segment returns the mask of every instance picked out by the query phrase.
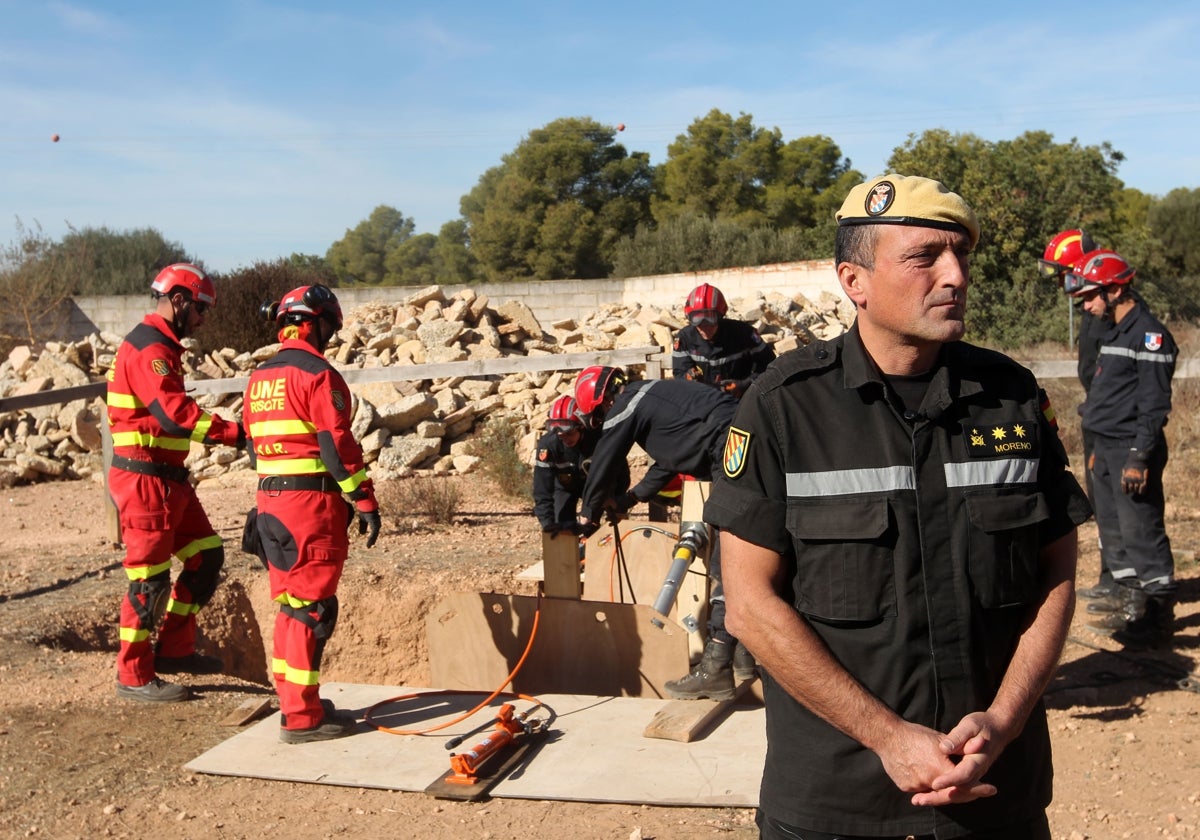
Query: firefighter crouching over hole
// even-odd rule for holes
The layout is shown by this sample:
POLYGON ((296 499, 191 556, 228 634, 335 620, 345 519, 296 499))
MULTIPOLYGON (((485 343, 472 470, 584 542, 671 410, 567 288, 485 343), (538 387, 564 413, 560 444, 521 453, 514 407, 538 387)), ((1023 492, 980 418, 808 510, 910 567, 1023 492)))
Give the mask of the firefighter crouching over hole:
POLYGON ((247 523, 248 546, 263 559, 269 571, 271 596, 279 605, 273 636, 272 669, 281 706, 281 742, 292 744, 333 739, 352 733, 356 719, 319 697, 320 667, 324 646, 334 631, 338 614, 337 586, 348 554, 348 529, 357 514, 359 534, 367 534, 366 547, 375 545, 381 522, 372 481, 368 478, 360 445, 351 434, 351 396, 346 382, 322 355, 325 347, 342 324, 342 310, 332 290, 320 284, 293 289, 277 303, 264 303, 259 314, 280 324, 281 350, 252 373, 244 399, 243 417, 258 477, 257 506, 247 523), (343 492, 354 504, 343 501, 343 492))
POLYGON ((189 699, 188 688, 159 679, 158 673, 216 674, 224 669, 221 659, 196 652, 196 612, 209 602, 216 589, 224 559, 222 541, 212 527, 183 466, 192 441, 243 447, 246 443, 238 424, 202 410, 184 390, 181 340, 202 326, 208 309, 216 303, 215 285, 202 269, 192 264, 174 264, 163 269, 150 284, 156 308, 124 338, 108 376, 106 404, 114 448, 108 486, 118 512, 126 554, 123 563, 130 584, 120 606, 117 693, 122 698, 148 702, 175 702, 189 699), (172 554, 184 567, 172 587, 170 576, 172 554), (157 628, 157 642, 152 651, 151 636, 157 628))

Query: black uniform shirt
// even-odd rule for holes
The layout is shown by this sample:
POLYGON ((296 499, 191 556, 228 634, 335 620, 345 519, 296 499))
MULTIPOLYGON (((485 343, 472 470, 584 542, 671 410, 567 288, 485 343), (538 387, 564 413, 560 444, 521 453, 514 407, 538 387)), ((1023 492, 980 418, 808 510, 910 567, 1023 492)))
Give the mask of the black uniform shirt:
POLYGON ((1118 324, 1112 325, 1103 337, 1094 378, 1081 412, 1083 428, 1095 435, 1129 443, 1130 448, 1148 452, 1159 444, 1171 408, 1172 394, 1171 382, 1176 364, 1177 347, 1171 334, 1149 311, 1140 299, 1118 324))
POLYGON ((608 412, 593 456, 582 499, 581 511, 596 521, 605 499, 614 496, 614 482, 623 465, 628 470, 626 458, 634 443, 638 444, 654 462, 643 478, 631 491, 641 502, 650 499, 679 472, 704 481, 711 480, 714 469, 719 467, 727 430, 737 407, 737 401, 728 394, 696 382, 673 380, 641 380, 628 383, 608 412))
MULTIPOLYGON (((890 401, 882 378, 866 354, 856 324, 846 335, 783 354, 743 397, 725 449, 724 468, 705 507, 705 521, 782 555, 786 568, 781 596, 790 601, 843 666, 871 692, 907 720, 947 733, 968 712, 986 709, 1000 685, 1031 603, 1039 596, 1038 549, 1067 534, 1091 514, 1086 498, 1067 466, 1066 452, 1040 410, 1039 390, 1031 373, 1002 355, 961 343, 946 344, 921 405, 905 410, 890 401)), ((997 796, 939 809, 915 807, 888 777, 874 753, 818 718, 766 675, 768 749, 760 799, 764 813, 785 823, 817 831, 861 835, 932 834, 947 838, 1036 816, 1049 803, 1052 773, 1044 711, 1040 706, 984 778, 1000 788, 997 796)))
POLYGON ((722 317, 712 341, 705 339, 694 325, 688 325, 679 330, 673 343, 672 364, 674 379, 688 378, 714 386, 733 381, 743 382, 745 386, 774 360, 775 352, 772 346, 764 342, 752 325, 742 321, 722 317))
POLYGON ((1086 394, 1090 389, 1099 355, 1100 346, 1108 328, 1106 321, 1102 318, 1092 315, 1085 310, 1081 310, 1081 317, 1078 340, 1078 358, 1077 367, 1078 377, 1086 394))

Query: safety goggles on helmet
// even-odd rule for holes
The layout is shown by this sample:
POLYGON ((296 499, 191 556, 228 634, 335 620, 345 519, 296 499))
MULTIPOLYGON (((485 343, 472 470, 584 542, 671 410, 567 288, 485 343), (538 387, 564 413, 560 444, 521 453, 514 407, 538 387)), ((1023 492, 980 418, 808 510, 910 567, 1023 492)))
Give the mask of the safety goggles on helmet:
POLYGON ((577 417, 569 419, 552 419, 547 421, 547 429, 559 435, 563 435, 582 430, 582 421, 577 417))
POLYGON ((1088 280, 1088 278, 1076 273, 1068 271, 1064 274, 1063 283, 1063 289, 1066 294, 1073 296, 1078 296, 1092 289, 1097 289, 1102 288, 1100 284, 1088 280))
POLYGON ((1040 276, 1045 279, 1053 279, 1058 277, 1070 270, 1071 267, 1045 259, 1038 259, 1038 271, 1040 276))
POLYGON ((715 310, 709 309, 697 310, 688 313, 688 320, 691 325, 696 326, 716 326, 720 320, 720 313, 715 310))

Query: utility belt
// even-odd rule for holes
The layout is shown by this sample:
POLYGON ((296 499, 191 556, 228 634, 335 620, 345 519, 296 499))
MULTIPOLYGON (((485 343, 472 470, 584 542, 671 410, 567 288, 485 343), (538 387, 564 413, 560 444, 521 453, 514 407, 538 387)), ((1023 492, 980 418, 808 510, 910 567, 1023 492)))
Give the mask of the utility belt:
POLYGON ((135 473, 154 476, 181 483, 189 483, 190 474, 187 468, 179 466, 174 466, 155 462, 132 459, 114 454, 111 459, 111 465, 116 468, 135 473))
POLYGON ((272 475, 260 477, 257 485, 258 489, 273 495, 285 491, 312 491, 341 493, 341 489, 336 480, 326 473, 322 475, 272 475))

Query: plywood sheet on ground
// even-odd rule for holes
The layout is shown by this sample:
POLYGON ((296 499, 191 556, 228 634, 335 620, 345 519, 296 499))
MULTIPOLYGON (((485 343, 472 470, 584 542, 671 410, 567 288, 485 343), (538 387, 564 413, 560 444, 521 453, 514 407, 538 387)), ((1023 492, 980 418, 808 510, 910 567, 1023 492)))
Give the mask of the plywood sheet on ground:
MULTIPOLYGON (((670 701, 640 698, 553 694, 539 698, 556 714, 550 727, 558 733, 534 752, 528 762, 490 791, 492 797, 577 801, 749 808, 756 805, 765 744, 764 717, 762 707, 736 707, 701 739, 687 743, 646 738, 641 734, 656 712, 670 701)), ((425 736, 396 736, 362 724, 354 735, 337 740, 303 745, 285 745, 278 742, 279 718, 277 713, 200 755, 185 766, 190 771, 222 775, 419 792, 449 768, 445 741, 493 718, 497 705, 445 730, 425 736)), ((480 701, 483 696, 426 696, 380 707, 374 714, 376 722, 392 729, 422 728, 450 719, 480 701)), ((406 694, 431 692, 425 689, 334 683, 322 686, 322 696, 361 717, 367 708, 381 701, 406 694)), ((484 732, 467 738, 460 751, 482 739, 484 732)), ((516 700, 517 712, 525 711, 529 704, 516 700)))

